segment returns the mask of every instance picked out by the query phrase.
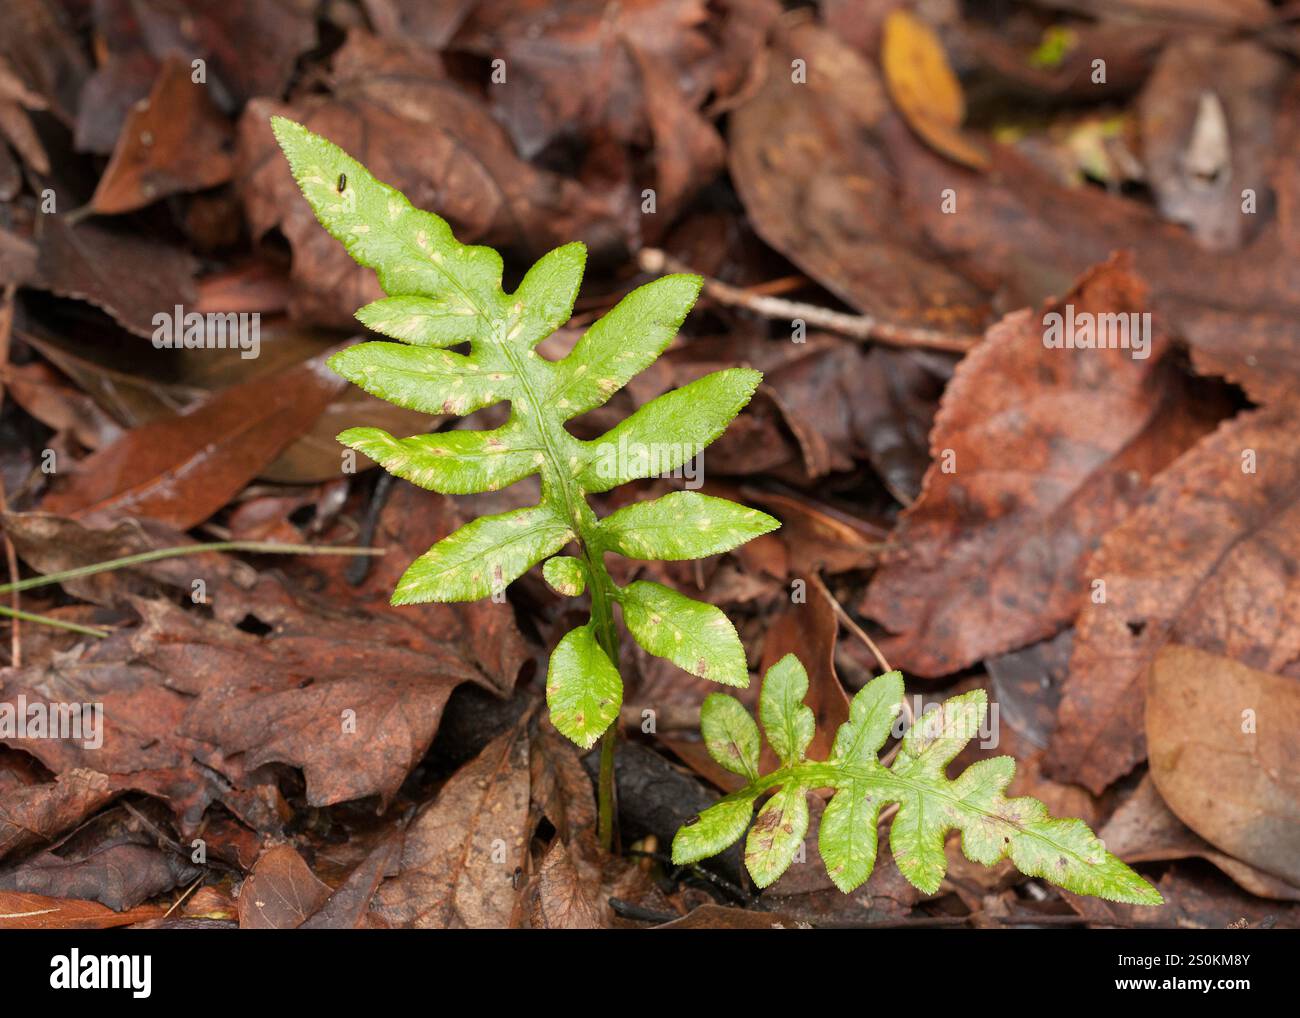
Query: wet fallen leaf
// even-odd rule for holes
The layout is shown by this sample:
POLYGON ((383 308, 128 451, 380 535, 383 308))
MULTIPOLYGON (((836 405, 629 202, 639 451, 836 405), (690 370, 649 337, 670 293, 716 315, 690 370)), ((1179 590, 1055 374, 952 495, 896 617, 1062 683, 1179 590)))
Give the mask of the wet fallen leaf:
POLYGON ((183 530, 202 522, 224 505, 289 443, 308 428, 341 389, 344 383, 325 368, 323 358, 316 358, 283 373, 223 390, 191 414, 158 420, 135 429, 81 463, 79 472, 65 485, 46 498, 42 507, 51 512, 79 516, 97 512, 138 513, 183 530))
POLYGON ((0 857, 52 842, 57 835, 72 827, 85 817, 116 797, 118 793, 105 775, 92 770, 73 769, 55 778, 54 782, 43 782, 5 788, 3 802, 0 806, 0 857))
POLYGON ((190 63, 173 56, 163 63, 150 95, 135 105, 124 124, 116 146, 90 203, 97 213, 116 214, 140 208, 168 195, 211 187, 229 180, 233 169, 233 128, 212 103, 207 85, 193 81, 190 63))
POLYGON ((299 853, 290 845, 277 845, 264 852, 241 887, 238 899, 240 929, 293 929, 299 927, 330 898, 330 889, 315 877, 299 853))
POLYGON ((525 723, 497 738, 452 777, 408 829, 398 876, 382 884, 376 896, 376 912, 395 926, 427 928, 499 928, 515 925, 529 830, 529 740, 525 723))
POLYGON ((0 888, 61 898, 77 898, 101 903, 118 912, 126 911, 193 880, 201 871, 175 852, 165 852, 155 845, 124 841, 117 841, 98 846, 91 852, 73 857, 47 852, 38 854, 0 873, 0 888))
POLYGON ((193 303, 196 293, 193 282, 197 264, 192 255, 165 242, 115 230, 88 221, 70 226, 66 217, 47 215, 39 217, 37 275, 31 284, 61 296, 83 300, 105 311, 127 330, 141 337, 151 337, 155 330, 155 314, 193 303))
POLYGON ((1255 669, 1295 676, 1300 654, 1288 635, 1296 594, 1296 515, 1300 465, 1294 436, 1300 432, 1300 417, 1294 407, 1279 406, 1244 413, 1207 436, 1158 476, 1142 506, 1106 535, 1083 569, 1083 577, 1105 581, 1105 603, 1087 603, 1081 612, 1049 764, 1054 776, 1084 784, 1096 793, 1134 767, 1145 755, 1143 711, 1147 673, 1161 648, 1169 641, 1228 657, 1255 669))
POLYGON ((603 926, 599 910, 589 899, 577 870, 563 841, 556 837, 542 862, 538 873, 536 893, 531 905, 530 925, 536 929, 594 929, 603 926))
POLYGON ((402 839, 399 834, 384 839, 350 875, 347 879, 312 916, 300 925, 305 929, 351 929, 366 928, 370 917, 371 902, 378 887, 385 877, 396 875, 398 863, 401 857, 402 839))
POLYGON ((122 429, 103 412, 91 398, 68 385, 46 364, 35 362, 22 366, 8 365, 0 369, 0 379, 6 392, 31 415, 55 431, 68 433, 80 444, 92 450, 122 437, 122 429))
MULTIPOLYGON (((896 635, 883 646, 886 657, 906 671, 936 677, 1050 636, 1062 628, 1089 597, 1088 576, 1082 569, 1088 549, 1140 500, 1152 476, 1205 433, 1226 409, 1192 389, 1170 358, 1168 337, 1147 330, 1145 358, 1135 349, 1061 349, 1045 345, 1045 314, 1028 309, 1011 314, 989 331, 982 345, 964 359, 944 394, 931 436, 932 461, 919 500, 906 510, 891 541, 902 553, 876 573, 861 609, 896 635)), ((1087 274, 1065 298, 1046 309, 1046 314, 1141 315, 1147 307, 1146 287, 1123 258, 1087 274)))
POLYGON ((40 894, 0 890, 0 929, 104 929, 134 924, 159 917, 166 911, 159 906, 145 905, 122 912, 116 912, 96 902, 73 899, 48 897, 40 894))
POLYGON ((1061 892, 1076 913, 1098 927, 1150 927, 1192 929, 1228 929, 1232 924, 1279 926, 1290 929, 1300 923, 1300 906, 1272 901, 1262 901, 1243 893, 1225 878, 1217 877, 1212 869, 1205 872, 1194 863, 1173 865, 1156 883, 1165 903, 1161 917, 1154 922, 1147 908, 1061 892))
POLYGON ((1166 805, 1148 773, 1128 798, 1124 801, 1098 833, 1112 853, 1129 863, 1199 857, 1211 862, 1247 892, 1258 896, 1300 902, 1300 888, 1260 870, 1218 850, 1186 826, 1166 805))
POLYGON ((941 42, 930 27, 922 20, 903 8, 897 8, 884 19, 881 47, 881 65, 886 85, 895 104, 913 129, 937 151, 965 165, 980 169, 988 165, 988 159, 980 147, 962 134, 961 126, 965 116, 965 102, 960 83, 950 67, 941 42))
POLYGON ((325 631, 326 619, 312 619, 306 632, 289 630, 262 640, 231 627, 205 624, 158 602, 148 608, 149 646, 142 649, 148 661, 191 703, 180 729, 189 737, 222 748, 223 754, 239 754, 250 768, 276 760, 303 768, 309 802, 319 806, 376 794, 388 800, 428 748, 451 690, 464 681, 487 683, 482 672, 450 645, 424 639, 417 647, 400 646, 395 639, 419 637, 412 627, 397 627, 376 638, 325 631))
POLYGON ((1152 780, 1170 809, 1206 840, 1231 855, 1300 887, 1300 784, 1293 764, 1300 758, 1300 680, 1259 671, 1219 655, 1172 644, 1159 651, 1151 667, 1147 694, 1146 727, 1152 780))
POLYGON ((1174 41, 1163 50, 1139 100, 1143 154, 1149 180, 1163 215, 1172 222, 1185 223, 1206 250, 1238 249, 1262 217, 1243 215, 1243 194, 1266 195, 1275 136, 1274 126, 1280 94, 1290 71, 1285 60, 1259 44, 1246 40, 1222 42, 1206 37, 1192 36, 1174 41))
MULTIPOLYGON (((1064 292, 1075 277, 1125 247, 1134 250, 1136 271, 1151 285, 1151 311, 1162 330, 1189 343, 1197 370, 1241 384, 1257 402, 1288 398, 1297 385, 1295 350, 1300 349, 1300 271, 1295 260, 1285 256, 1277 220, 1261 224, 1252 242, 1232 254, 1206 251, 1181 228, 1167 223, 1148 207, 1098 188, 1065 188, 1008 146, 995 146, 990 152, 992 167, 984 174, 956 167, 914 140, 900 125, 884 125, 882 145, 901 193, 902 215, 915 214, 925 237, 945 255, 945 263, 1003 295, 1009 306, 1018 306, 1064 292), (957 214, 947 214, 935 196, 950 188, 957 197, 957 214)), ((1279 113, 1279 122, 1291 126, 1300 97, 1291 97, 1279 113)))
MULTIPOLYGON (((761 90, 731 114, 729 165, 737 190, 758 234, 808 274, 855 308, 892 322, 965 332, 979 331, 987 315, 987 300, 976 287, 932 257, 920 233, 898 212, 889 165, 872 141, 892 114, 873 66, 813 24, 798 24, 777 35, 765 56, 765 77, 761 90), (793 60, 807 63, 807 83, 792 81, 793 60)), ((943 188, 934 187, 926 198, 938 196, 943 188)))
POLYGON ((355 31, 334 58, 334 96, 313 96, 288 106, 260 99, 249 104, 239 123, 239 159, 246 213, 255 236, 279 226, 293 248, 294 316, 346 327, 354 324, 354 309, 381 295, 372 272, 353 263, 342 246, 320 228, 309 206, 303 201, 270 130, 271 115, 290 116, 338 144, 367 165, 378 178, 402 190, 417 207, 430 209, 448 220, 463 243, 496 243, 538 255, 561 243, 583 238, 600 248, 601 233, 615 230, 612 209, 626 198, 581 187, 577 181, 523 163, 484 103, 445 77, 438 63, 427 56, 355 31))

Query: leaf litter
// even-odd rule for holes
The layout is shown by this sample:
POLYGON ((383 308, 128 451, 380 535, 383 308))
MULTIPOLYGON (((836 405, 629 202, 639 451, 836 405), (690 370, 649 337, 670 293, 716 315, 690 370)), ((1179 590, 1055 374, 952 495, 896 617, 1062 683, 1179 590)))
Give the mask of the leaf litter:
MULTIPOLYGON (((408 562, 466 520, 531 504, 522 486, 483 496, 433 496, 344 460, 332 435, 363 422, 409 434, 458 426, 342 389, 318 364, 326 352, 365 336, 351 312, 381 292, 316 223, 275 148, 268 117, 284 113, 341 144, 471 242, 503 248, 509 277, 558 244, 584 239, 592 253, 574 324, 582 327, 644 281, 650 249, 712 279, 683 333, 654 367, 572 427, 590 439, 659 395, 721 368, 756 367, 766 375, 748 410, 710 451, 702 492, 759 506, 784 527, 722 557, 620 565, 619 582, 658 581, 726 609, 758 675, 794 650, 808 667, 818 756, 885 658, 924 699, 977 691, 1003 703, 1001 747, 965 749, 958 765, 1003 752, 1021 761, 1013 789, 1096 826, 1111 851, 1157 883, 1172 925, 1296 924, 1300 798, 1285 762, 1295 758, 1297 479, 1296 79, 1293 26, 1236 38, 1268 14, 1241 4, 1167 6, 1138 24, 1029 1, 938 17, 925 4, 867 14, 838 1, 791 13, 765 0, 646 0, 606 17, 599 5, 463 2, 432 10, 396 1, 333 5, 318 24, 291 5, 228 3, 188 22, 103 3, 75 30, 27 0, 0 57, 0 282, 13 286, 0 321, 4 567, 0 704, 99 703, 104 744, 0 734, 0 901, 6 924, 63 928, 203 924, 275 927, 907 925, 916 922, 1146 924, 1143 909, 1047 890, 1004 867, 977 872, 948 840, 944 879, 923 895, 881 863, 852 899, 831 888, 811 833, 806 858, 765 891, 750 882, 737 851, 704 864, 673 864, 673 834, 737 784, 700 743, 694 724, 707 684, 625 645, 620 853, 599 847, 591 766, 540 711, 549 649, 582 618, 529 575, 501 601, 394 608, 387 597, 408 562), (263 352, 156 349, 154 315, 176 308, 262 313, 263 352), (1146 352, 1045 346, 1045 316, 1151 314, 1146 352), (170 548, 230 540, 385 550, 382 556, 203 551, 12 590, 12 582, 170 548), (507 82, 491 82, 490 59, 505 53, 507 82), (198 836, 210 850, 198 865, 182 847, 198 836), (807 306, 834 313, 797 327, 807 306)), ((594 496, 604 513, 695 482, 681 476, 594 496)), ((827 800, 814 788, 803 807, 821 817, 827 800)), ((489 407, 467 427, 499 426, 489 407)))

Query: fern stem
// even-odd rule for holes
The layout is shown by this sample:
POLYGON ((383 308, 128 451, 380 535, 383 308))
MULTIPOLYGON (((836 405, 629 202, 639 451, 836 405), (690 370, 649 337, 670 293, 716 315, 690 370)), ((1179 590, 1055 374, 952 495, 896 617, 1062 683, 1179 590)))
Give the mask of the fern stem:
MULTIPOLYGON (((583 542, 583 555, 587 568, 592 611, 598 642, 616 668, 619 662, 620 639, 612 614, 612 595, 613 581, 604 567, 602 553, 583 542)), ((600 760, 597 787, 597 801, 598 807, 597 832, 602 847, 608 852, 613 852, 615 839, 616 796, 614 763, 618 731, 617 717, 601 737, 600 760)))

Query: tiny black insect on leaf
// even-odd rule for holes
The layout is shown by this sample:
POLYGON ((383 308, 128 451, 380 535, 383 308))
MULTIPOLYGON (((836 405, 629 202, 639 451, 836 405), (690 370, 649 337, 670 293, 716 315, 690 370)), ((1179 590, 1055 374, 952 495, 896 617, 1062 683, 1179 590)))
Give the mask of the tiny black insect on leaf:
POLYGON ((337 189, 340 194, 344 192, 347 186, 347 178, 345 173, 339 173, 337 184, 337 189))

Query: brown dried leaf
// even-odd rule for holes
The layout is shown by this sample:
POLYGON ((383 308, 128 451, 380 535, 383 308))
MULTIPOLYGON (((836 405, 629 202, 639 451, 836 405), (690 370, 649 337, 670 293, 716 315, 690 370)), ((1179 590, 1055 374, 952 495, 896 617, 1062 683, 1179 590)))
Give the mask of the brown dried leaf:
POLYGON ((484 103, 445 77, 435 58, 355 31, 334 58, 334 96, 314 96, 289 105, 259 99, 248 105, 238 126, 243 195, 250 227, 257 236, 279 226, 294 249, 294 316, 342 326, 354 325, 354 309, 382 295, 371 271, 355 264, 340 245, 322 229, 301 196, 270 129, 269 118, 275 114, 289 116, 336 143, 367 165, 377 178, 402 190, 416 207, 430 209, 451 222, 459 241, 508 247, 536 255, 575 238, 596 242, 615 229, 610 210, 626 200, 626 192, 600 194, 570 178, 536 168, 521 160, 484 103))
POLYGON ((315 913, 330 897, 330 888, 316 878, 298 852, 291 845, 281 844, 268 849, 259 858, 252 872, 242 885, 238 899, 240 929, 295 929, 315 913))
POLYGON ((120 912, 193 881, 200 871, 180 855, 163 851, 154 843, 145 844, 120 838, 70 856, 45 852, 24 860, 21 864, 0 874, 0 888, 61 898, 76 898, 98 902, 120 912))
POLYGON ((1083 784, 1097 794, 1144 758, 1143 711, 1147 673, 1163 645, 1172 642, 1228 657, 1254 669, 1290 675, 1300 672, 1300 648, 1295 641, 1298 589, 1300 460, 1295 439, 1300 432, 1300 413, 1293 404, 1244 413, 1201 440, 1155 480, 1144 503, 1108 534, 1084 567, 1082 576, 1105 581, 1105 604, 1087 604, 1079 616, 1071 662, 1049 760, 1053 776, 1083 784))
MULTIPOLYGON (((979 331, 987 315, 985 297, 977 288, 934 258, 921 234, 898 211, 891 168, 880 149, 878 131, 892 115, 874 67, 815 24, 797 24, 778 35, 765 56, 765 81, 757 94, 732 113, 729 133, 731 174, 756 232, 769 244, 836 295, 858 309, 892 322, 963 332, 979 331), (792 60, 806 61, 807 83, 791 81, 792 60)), ((925 197, 937 207, 941 188, 934 187, 925 197)))
POLYGON ((1063 891, 1062 895, 1078 914, 1100 927, 1139 927, 1155 925, 1163 929, 1223 929, 1242 926, 1295 928, 1300 922, 1300 906, 1261 900, 1242 892, 1225 878, 1218 877, 1212 869, 1201 873, 1196 864, 1174 864, 1156 883, 1164 900, 1159 919, 1153 922, 1150 909, 1143 906, 1109 902, 1097 897, 1086 897, 1063 891))
POLYGON ((191 306, 196 296, 194 280, 198 264, 191 254, 155 239, 115 231, 90 221, 70 226, 67 217, 59 215, 38 215, 38 253, 37 276, 29 284, 61 296, 85 301, 109 313, 120 325, 138 336, 149 337, 155 332, 154 317, 158 312, 170 312, 176 305, 191 306))
POLYGON ((385 624, 362 614, 300 617, 266 638, 253 637, 234 628, 207 622, 162 601, 143 606, 147 625, 140 641, 140 656, 169 679, 169 686, 188 695, 180 732, 254 768, 270 762, 287 763, 303 769, 309 804, 321 806, 377 794, 386 802, 425 753, 437 729, 448 696, 461 682, 472 681, 492 687, 482 671, 453 645, 420 634, 416 625, 385 624))
POLYGON ((1146 727, 1152 780, 1170 809, 1202 837, 1229 854, 1300 887, 1300 782, 1295 765, 1300 758, 1300 680, 1252 669, 1236 661, 1189 647, 1168 645, 1155 658, 1148 682, 1146 727))
MULTIPOLYGON (((1267 222, 1248 246, 1229 255, 1206 251, 1182 228, 1164 222, 1149 207, 1098 188, 1065 188, 1008 146, 991 148, 992 170, 982 174, 956 167, 913 139, 901 125, 887 125, 881 133, 901 202, 890 214, 916 220, 927 237, 956 268, 992 291, 999 289, 1010 307, 1030 303, 1065 291, 1072 280, 1119 249, 1133 249, 1137 272, 1151 285, 1153 315, 1164 331, 1189 343, 1197 370, 1240 383, 1257 403, 1290 398, 1300 380, 1300 261, 1286 256, 1277 220, 1267 222), (958 214, 946 214, 934 196, 951 187, 958 196, 958 214)), ((1282 164, 1291 166, 1300 135, 1295 127, 1300 95, 1293 94, 1277 115, 1296 137, 1282 164)))
POLYGON ((400 833, 386 838, 363 860, 317 912, 300 925, 305 929, 359 929, 368 927, 371 902, 377 889, 385 877, 396 874, 403 841, 400 833))
POLYGON ((39 783, 4 789, 3 800, 0 804, 0 857, 53 841, 57 835, 68 829, 115 797, 118 793, 104 774, 84 769, 73 769, 56 777, 55 781, 39 783))
POLYGON ((47 897, 39 894, 0 890, 0 929, 104 929, 128 925, 160 917, 165 910, 158 906, 142 906, 123 912, 116 912, 96 902, 73 899, 47 897))
POLYGON ((600 912, 591 901, 563 840, 556 837, 539 868, 535 893, 530 910, 530 924, 535 929, 594 929, 602 927, 600 912))
POLYGON ((427 928, 499 928, 515 925, 530 832, 529 740, 526 721, 496 739, 445 784, 434 802, 423 810, 407 831, 399 875, 381 885, 376 897, 376 912, 395 926, 427 928))
POLYGON ((1110 852, 1129 863, 1199 857, 1211 862, 1247 892, 1256 896, 1300 902, 1300 888, 1221 852, 1187 827, 1165 804, 1148 773, 1135 789, 1098 832, 1110 852))
POLYGON ((194 412, 145 424, 84 460, 71 482, 47 496, 42 507, 50 512, 78 517, 97 512, 129 513, 154 519, 183 531, 199 524, 227 503, 285 447, 310 427, 344 384, 325 368, 323 355, 274 376, 258 379, 221 391, 194 412))
POLYGON ((229 180, 233 169, 233 129, 212 103, 207 84, 193 82, 190 63, 173 56, 162 65, 150 95, 133 107, 124 124, 113 153, 90 202, 96 213, 113 214, 136 210, 168 195, 211 187, 229 180))
MULTIPOLYGON (((1215 401, 1196 398, 1168 354, 1168 338, 1148 332, 1148 358, 1134 358, 1136 350, 1047 348, 1042 315, 1027 308, 1004 318, 960 365, 944 395, 931 437, 932 462, 919 500, 906 510, 894 538, 907 555, 879 569, 867 593, 862 610, 897 635, 882 646, 887 658, 906 671, 929 677, 955 672, 985 658, 1052 636, 1073 616, 1090 592, 1081 567, 1088 549, 1139 501, 1150 478, 1215 424, 1215 401)), ((1128 260, 1120 257, 1087 274, 1064 300, 1048 309, 1062 313, 1072 304, 1076 313, 1138 315, 1148 310, 1146 286, 1131 272, 1128 260)))

